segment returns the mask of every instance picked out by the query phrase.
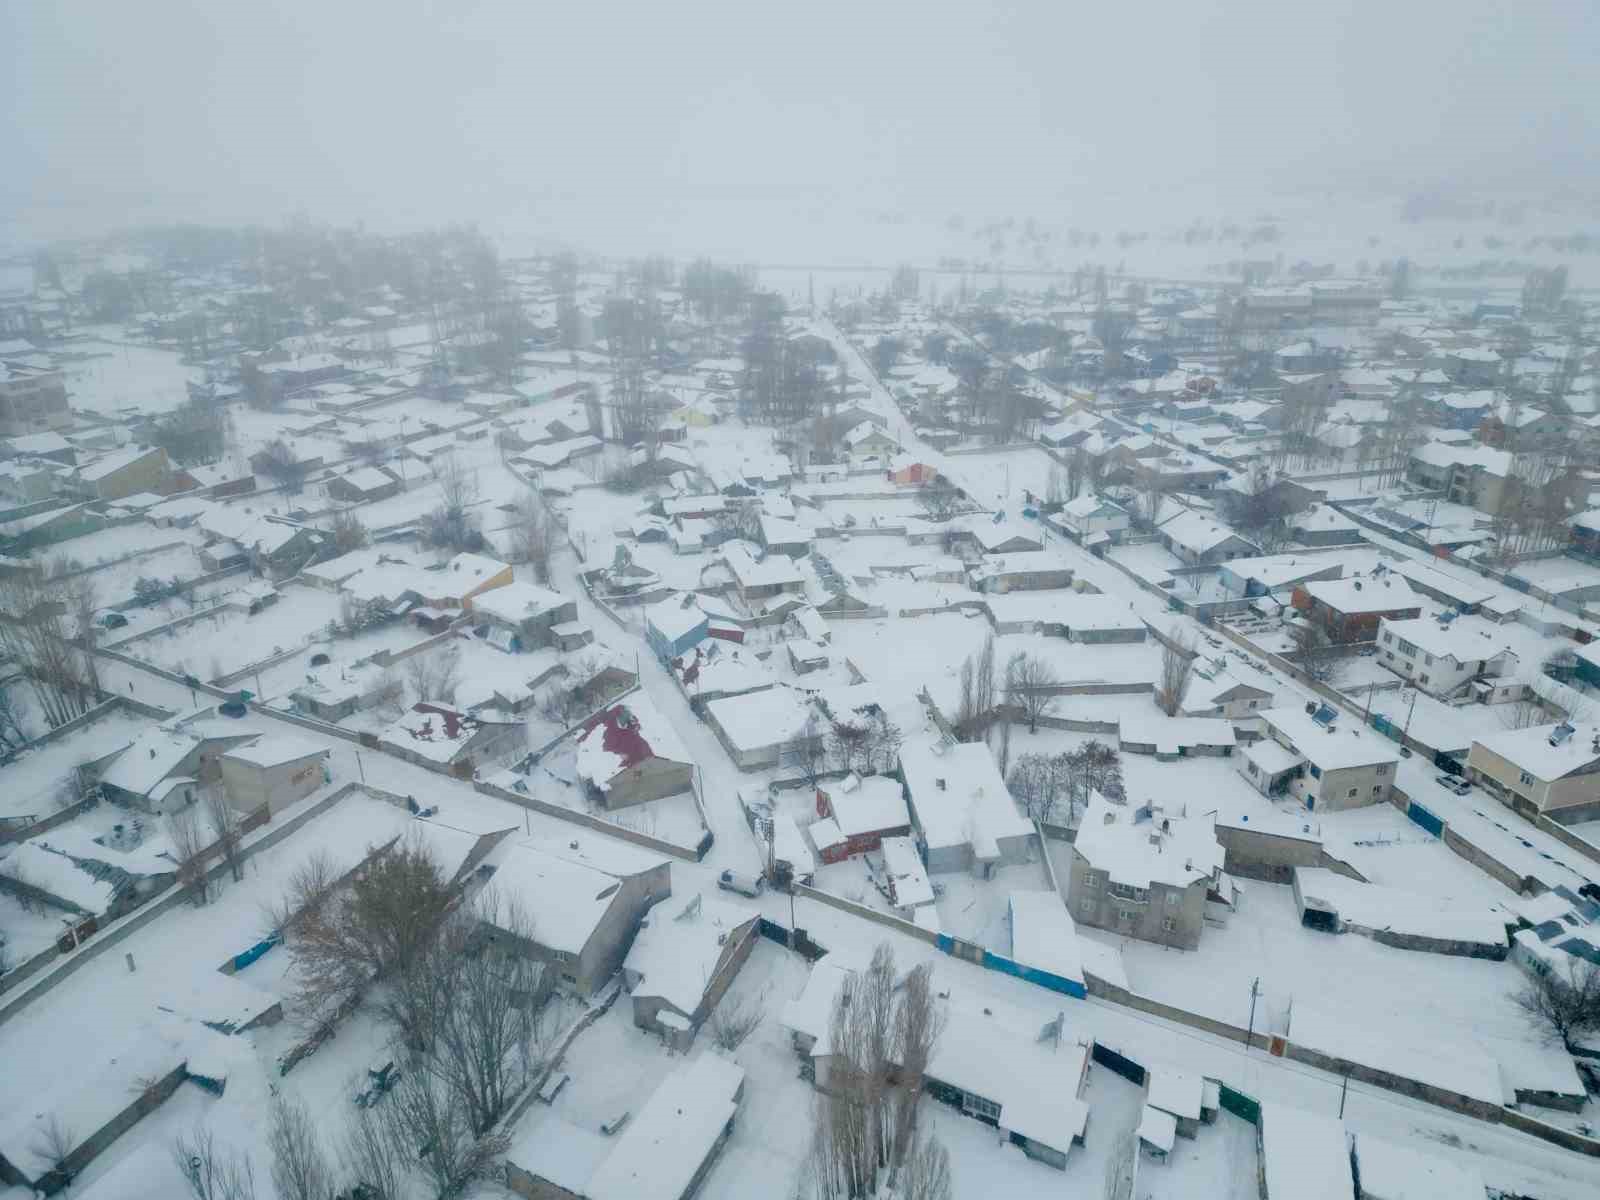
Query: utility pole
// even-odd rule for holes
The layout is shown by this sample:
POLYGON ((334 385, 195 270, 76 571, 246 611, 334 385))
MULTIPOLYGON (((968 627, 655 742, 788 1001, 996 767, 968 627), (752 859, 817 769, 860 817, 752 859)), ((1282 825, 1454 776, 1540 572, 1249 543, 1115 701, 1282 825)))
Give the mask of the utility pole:
POLYGON ((1339 1119, 1343 1119, 1348 1088, 1349 1076, 1348 1072, 1344 1075, 1342 1083, 1339 1113, 1339 1119))
POLYGON ((1401 741, 1401 749, 1404 754, 1409 755, 1409 749, 1406 744, 1409 736, 1409 729, 1417 698, 1418 692, 1415 686, 1412 691, 1408 713, 1401 741))
POLYGON ((1260 981, 1258 975, 1252 982, 1250 993, 1251 1003, 1249 1021, 1247 1032, 1246 1047, 1247 1053, 1253 1044, 1253 1022, 1257 999, 1260 993, 1260 981))

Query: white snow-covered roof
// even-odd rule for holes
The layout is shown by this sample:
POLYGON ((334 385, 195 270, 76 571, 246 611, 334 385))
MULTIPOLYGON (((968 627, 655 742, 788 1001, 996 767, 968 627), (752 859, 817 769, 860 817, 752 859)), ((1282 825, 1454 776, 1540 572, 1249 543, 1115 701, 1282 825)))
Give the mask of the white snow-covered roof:
POLYGON ((1373 1200, 1473 1200, 1486 1193, 1486 1185, 1474 1165, 1463 1159, 1447 1159, 1365 1133, 1355 1135, 1355 1151, 1360 1175, 1362 1195, 1373 1200))
POLYGON ((1141 1140, 1158 1149, 1170 1153, 1176 1143, 1176 1119, 1173 1115, 1150 1104, 1146 1104, 1141 1111, 1141 1117, 1137 1132, 1141 1140))
POLYGON ((842 781, 820 785, 818 790, 826 796, 839 830, 846 837, 909 826, 910 820, 900 781, 886 776, 869 776, 862 778, 852 774, 842 781))
POLYGON ((1359 882, 1324 868, 1296 867, 1295 876, 1301 896, 1315 899, 1334 910, 1343 921, 1369 929, 1479 944, 1505 946, 1507 915, 1488 905, 1454 901, 1444 897, 1359 882))
POLYGON ((1297 753, 1323 771, 1398 762, 1398 753, 1377 734, 1336 721, 1328 725, 1319 724, 1300 707, 1281 707, 1259 711, 1259 716, 1270 728, 1291 744, 1297 753))
POLYGON ((1574 731, 1553 746, 1550 741, 1562 723, 1538 726, 1516 730, 1503 730, 1475 738, 1474 743, 1497 755, 1541 781, 1548 782, 1560 779, 1589 768, 1600 759, 1593 747, 1600 736, 1600 724, 1589 721, 1571 723, 1574 731))
POLYGON ((253 743, 235 748, 226 753, 223 757, 263 768, 268 768, 310 757, 329 754, 328 749, 307 739, 291 735, 274 734, 260 737, 253 743))
POLYGON ((1181 1118, 1200 1120, 1205 1081, 1200 1075, 1161 1064, 1149 1068, 1147 1100, 1149 1104, 1160 1110, 1181 1118))
POLYGON ((1083 970, 1076 927, 1062 899, 1057 893, 1043 890, 1018 890, 1010 893, 1009 900, 1011 943, 1011 957, 1017 962, 1046 971, 1061 978, 1084 983, 1083 970))
POLYGON ((1385 632, 1391 632, 1438 658, 1449 658, 1460 664, 1491 659, 1504 652, 1516 656, 1509 646, 1500 626, 1477 617, 1463 616, 1444 626, 1431 617, 1403 619, 1384 618, 1380 624, 1380 639, 1385 632))
POLYGON ((909 837, 898 836, 882 838, 881 849, 885 874, 889 877, 897 907, 912 908, 934 904, 935 896, 923 863, 914 843, 909 837))
POLYGON ((560 607, 569 601, 558 592, 523 580, 514 580, 510 583, 472 597, 472 611, 515 625, 560 607))
POLYGON ((1060 1045, 1049 1049, 1040 1046, 1037 1036, 1017 1033, 979 1011, 950 1004, 945 1030, 938 1042, 928 1069, 929 1077, 993 1101, 1000 1106, 999 1127, 1064 1152, 1086 1125, 1090 1108, 1077 1094, 1089 1050, 1064 1031, 1060 1045))
POLYGON ((1317 1115, 1274 1102, 1263 1107, 1261 1118, 1262 1138, 1262 1165, 1267 1193, 1274 1200, 1349 1200, 1355 1190, 1344 1126, 1338 1119, 1317 1115))
POLYGON ((650 625, 658 634, 669 642, 673 642, 690 633, 707 620, 707 613, 697 604, 695 594, 686 592, 676 594, 646 608, 645 615, 650 625))
POLYGON ((804 694, 793 688, 782 684, 761 691, 718 699, 707 705, 707 710, 732 746, 740 750, 751 750, 788 742, 804 731, 812 710, 804 694))
POLYGON ((158 728, 147 732, 137 739, 102 773, 101 782, 142 797, 179 766, 184 758, 198 748, 200 741, 186 734, 158 728))
MULTIPOLYGON (((1157 754, 1176 753, 1181 749, 1191 747, 1234 747, 1237 739, 1233 723, 1224 719, 1204 717, 1169 717, 1152 707, 1149 711, 1137 710, 1126 712, 1120 716, 1120 738, 1123 743, 1154 744, 1157 754)), ((1228 688, 1238 685, 1230 683, 1228 688)))
POLYGON ((97 482, 147 457, 161 453, 160 447, 132 447, 108 453, 91 463, 78 468, 78 477, 85 482, 97 482))
POLYGON ((1185 510, 1177 513, 1158 526, 1158 534, 1171 540, 1173 544, 1192 553, 1203 554, 1233 539, 1248 541, 1229 527, 1218 522, 1214 517, 1191 510, 1185 510))
POLYGON ((1224 852, 1215 835, 1214 822, 1209 818, 1194 818, 1168 813, 1152 806, 1116 805, 1097 793, 1090 798, 1073 848, 1096 870, 1104 870, 1112 882, 1144 889, 1156 882, 1179 888, 1208 879, 1223 868, 1224 852))
POLYGON ((1434 441, 1425 444, 1412 451, 1411 458, 1424 464, 1442 468, 1459 466, 1478 467, 1490 474, 1504 478, 1512 472, 1513 456, 1508 452, 1483 445, 1457 445, 1434 441))
POLYGON ((980 743, 955 743, 935 753, 935 744, 923 743, 906 747, 901 753, 901 764, 919 825, 930 849, 969 844, 980 859, 997 857, 996 842, 1002 838, 1027 837, 1034 827, 1019 814, 987 745, 980 743))
POLYGON ((641 927, 625 960, 625 970, 642 977, 631 990, 635 996, 659 997, 688 1017, 694 1017, 726 946, 736 931, 758 918, 758 910, 728 902, 710 894, 698 893, 691 897, 678 895, 657 905, 641 927))
POLYGON ((680 1200, 735 1114, 746 1072, 735 1063, 708 1050, 668 1075, 624 1128, 613 1149, 592 1176, 583 1194, 591 1200, 680 1200))
POLYGON ((724 560, 742 588, 773 586, 784 586, 802 583, 805 577, 792 560, 783 554, 770 554, 758 562, 742 545, 730 544, 723 551, 724 560))
POLYGON ((621 884, 616 878, 593 867, 557 857, 523 841, 498 846, 488 858, 495 867, 492 884, 504 899, 515 902, 521 911, 533 915, 533 936, 541 945, 577 956, 599 927, 621 884))
POLYGON ((653 758, 691 764, 694 760, 667 720, 644 692, 640 691, 592 718, 576 744, 576 768, 578 776, 604 791, 620 772, 653 758))
POLYGON ((339 477, 345 483, 363 493, 379 490, 397 483, 396 479, 385 471, 376 467, 368 466, 357 468, 339 477))
POLYGON ((1392 573, 1386 573, 1381 577, 1359 576, 1330 580, 1310 580, 1300 586, 1312 598, 1334 610, 1347 615, 1376 614, 1411 608, 1420 608, 1420 600, 1405 579, 1392 573))

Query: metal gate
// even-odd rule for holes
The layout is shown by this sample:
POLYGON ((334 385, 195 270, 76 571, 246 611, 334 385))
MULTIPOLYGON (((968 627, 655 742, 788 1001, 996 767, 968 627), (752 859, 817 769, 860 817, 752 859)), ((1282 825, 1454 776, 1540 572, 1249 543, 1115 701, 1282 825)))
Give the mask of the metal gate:
POLYGON ((1219 1089, 1219 1103, 1223 1109, 1254 1124, 1259 1124, 1261 1109, 1259 1101, 1222 1083, 1219 1089))
POLYGON ((1420 804, 1413 800, 1408 803, 1406 814, 1412 821, 1436 837, 1442 837, 1443 825, 1442 819, 1420 804))
POLYGON ((1140 1064, 1100 1042, 1094 1041, 1092 1049, 1092 1058, 1095 1063, 1105 1066, 1115 1073, 1140 1086, 1144 1084, 1146 1077, 1145 1068, 1140 1064))

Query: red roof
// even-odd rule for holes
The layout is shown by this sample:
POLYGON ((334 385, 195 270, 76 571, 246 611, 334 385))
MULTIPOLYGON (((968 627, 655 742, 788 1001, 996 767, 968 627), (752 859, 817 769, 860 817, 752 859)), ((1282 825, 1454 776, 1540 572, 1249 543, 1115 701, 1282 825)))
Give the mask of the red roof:
POLYGON ((432 740, 434 732, 431 716, 441 717, 444 738, 453 741, 459 737, 464 727, 470 729, 476 727, 479 723, 476 718, 453 709, 425 702, 419 702, 413 706, 413 712, 430 715, 430 719, 423 722, 420 726, 406 729, 412 736, 422 740, 432 740))
POLYGON ((629 712, 625 704, 619 704, 590 719, 586 726, 586 738, 598 726, 603 726, 602 745, 604 750, 622 759, 622 769, 626 769, 654 757, 654 751, 642 735, 638 722, 629 712))

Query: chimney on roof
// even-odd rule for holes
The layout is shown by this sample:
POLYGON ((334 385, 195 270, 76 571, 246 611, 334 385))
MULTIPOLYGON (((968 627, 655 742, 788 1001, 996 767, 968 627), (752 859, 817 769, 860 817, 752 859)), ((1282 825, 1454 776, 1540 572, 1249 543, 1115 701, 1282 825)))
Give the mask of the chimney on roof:
POLYGON ((1354 583, 1354 590, 1360 591, 1362 587, 1360 580, 1356 580, 1354 583))
POLYGON ((946 779, 941 777, 935 779, 937 789, 942 791, 946 790, 947 786, 946 779))

